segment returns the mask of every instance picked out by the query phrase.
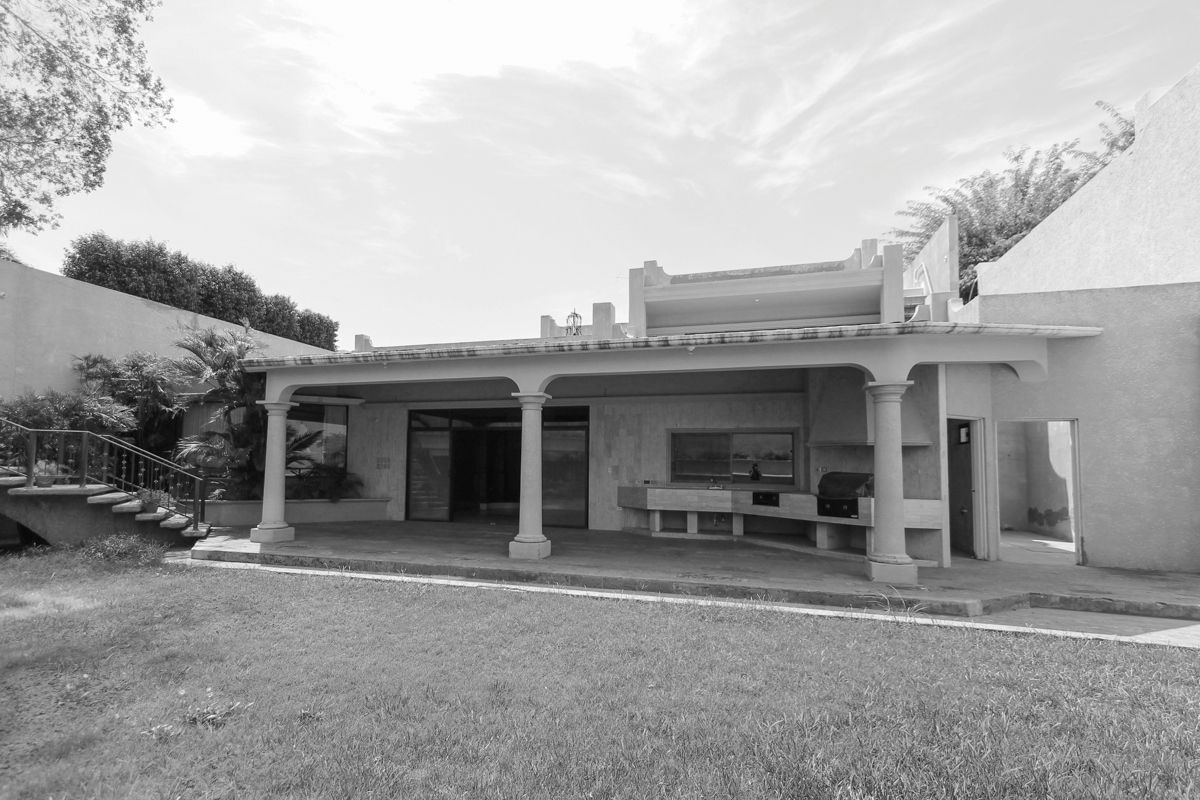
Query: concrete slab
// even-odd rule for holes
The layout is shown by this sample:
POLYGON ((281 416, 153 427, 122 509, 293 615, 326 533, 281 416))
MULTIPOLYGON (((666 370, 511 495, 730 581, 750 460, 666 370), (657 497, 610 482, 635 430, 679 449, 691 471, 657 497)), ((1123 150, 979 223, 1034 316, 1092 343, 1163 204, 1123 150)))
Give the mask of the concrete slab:
POLYGON ((658 539, 642 533, 552 529, 545 531, 553 544, 553 556, 533 563, 510 560, 507 548, 516 525, 403 522, 359 522, 297 525, 294 541, 269 543, 251 542, 247 529, 217 529, 193 547, 192 559, 479 579, 607 589, 764 600, 844 608, 869 608, 971 618, 1039 606, 1067 611, 1137 615, 1158 619, 1200 620, 1200 576, 1090 568, 1071 565, 1035 565, 955 559, 949 569, 920 568, 917 587, 894 587, 867 581, 861 561, 817 557, 810 554, 764 547, 742 540, 658 539))

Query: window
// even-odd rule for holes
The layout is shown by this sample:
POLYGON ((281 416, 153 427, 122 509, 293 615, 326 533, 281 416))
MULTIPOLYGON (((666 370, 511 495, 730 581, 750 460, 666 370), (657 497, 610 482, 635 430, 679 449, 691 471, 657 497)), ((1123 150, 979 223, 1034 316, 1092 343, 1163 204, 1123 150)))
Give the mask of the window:
POLYGON ((300 436, 311 436, 315 439, 301 450, 289 453, 295 461, 306 460, 305 469, 311 464, 342 468, 346 468, 348 406, 342 405, 325 405, 302 403, 288 411, 288 440, 293 442, 300 436))
POLYGON ((681 482, 707 482, 712 481, 742 483, 794 484, 794 436, 793 432, 754 431, 702 432, 671 432, 671 480, 681 482))

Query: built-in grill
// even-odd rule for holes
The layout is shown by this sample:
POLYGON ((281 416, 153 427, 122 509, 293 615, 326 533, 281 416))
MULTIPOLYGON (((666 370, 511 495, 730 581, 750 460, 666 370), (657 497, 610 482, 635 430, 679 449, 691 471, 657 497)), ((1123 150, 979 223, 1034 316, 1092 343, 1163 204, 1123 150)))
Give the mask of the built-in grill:
POLYGON ((817 507, 819 515, 855 519, 859 518, 859 498, 873 497, 873 473, 828 472, 819 481, 817 493, 817 507))

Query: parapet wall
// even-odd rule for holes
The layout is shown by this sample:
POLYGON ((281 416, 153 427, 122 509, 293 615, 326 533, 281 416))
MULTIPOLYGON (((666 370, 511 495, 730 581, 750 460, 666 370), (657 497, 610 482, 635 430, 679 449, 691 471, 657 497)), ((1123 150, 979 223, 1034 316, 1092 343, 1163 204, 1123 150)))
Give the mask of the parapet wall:
MULTIPOLYGON (((215 328, 240 330, 241 326, 1 259, 0 260, 0 397, 45 389, 68 390, 78 386, 72 367, 74 357, 86 354, 98 354, 116 358, 137 350, 172 356, 183 355, 174 343, 185 328, 215 328)), ((253 330, 267 356, 323 354, 331 351, 253 330)))
POLYGON ((1200 280, 1195 258, 1195 241, 1200 211, 1200 82, 1199 66, 1150 107, 1139 110, 1136 141, 999 260, 980 268, 979 295, 988 296, 1186 283, 1200 280))

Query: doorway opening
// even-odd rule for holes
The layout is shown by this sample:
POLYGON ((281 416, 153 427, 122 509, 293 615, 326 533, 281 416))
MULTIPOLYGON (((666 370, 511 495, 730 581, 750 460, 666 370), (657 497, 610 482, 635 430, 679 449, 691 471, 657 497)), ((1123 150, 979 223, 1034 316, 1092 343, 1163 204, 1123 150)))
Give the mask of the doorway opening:
MULTIPOLYGON (((517 522, 520 505, 521 447, 521 412, 519 408, 476 408, 466 409, 411 411, 409 417, 407 488, 407 518, 411 520, 454 521, 517 522)), ((581 527, 587 526, 588 450, 588 409, 584 407, 548 407, 543 409, 542 453, 543 483, 543 523, 550 526, 581 527)))
POLYGON ((952 554, 972 558, 987 558, 987 548, 979 522, 982 518, 978 481, 981 471, 977 462, 979 453, 978 432, 982 421, 962 418, 946 418, 947 465, 950 545, 952 554))
POLYGON ((1075 422, 1070 420, 1033 420, 1029 421, 1000 421, 997 425, 997 443, 1000 516, 1000 560, 1019 563, 1060 565, 1080 563, 1080 540, 1075 422))

